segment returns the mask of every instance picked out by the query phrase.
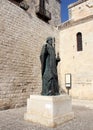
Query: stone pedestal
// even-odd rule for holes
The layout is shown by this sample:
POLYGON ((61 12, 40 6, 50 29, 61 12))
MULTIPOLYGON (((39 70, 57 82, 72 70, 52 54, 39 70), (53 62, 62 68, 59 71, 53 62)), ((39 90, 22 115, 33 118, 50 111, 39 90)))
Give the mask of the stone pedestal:
POLYGON ((24 116, 24 119, 27 120, 34 122, 39 123, 46 126, 52 127, 56 127, 58 125, 68 121, 69 120, 74 118, 74 112, 73 114, 72 109, 71 98, 67 95, 51 96, 43 96, 35 95, 31 95, 29 99, 27 101, 27 111, 24 116))

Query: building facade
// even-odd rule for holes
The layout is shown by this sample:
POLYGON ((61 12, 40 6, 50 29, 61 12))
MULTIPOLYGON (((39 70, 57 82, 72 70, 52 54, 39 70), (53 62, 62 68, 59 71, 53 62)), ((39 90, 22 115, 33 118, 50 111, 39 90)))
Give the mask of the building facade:
POLYGON ((69 4, 68 10, 69 8, 69 20, 59 26, 60 34, 60 48, 59 46, 60 57, 62 57, 62 60, 60 64, 60 85, 66 92, 66 88, 65 86, 66 80, 65 78, 67 74, 71 74, 71 88, 69 91, 73 98, 84 99, 89 100, 87 99, 93 100, 93 67, 92 63, 93 59, 92 52, 93 54, 93 36, 92 38, 93 30, 93 0, 85 0, 79 1, 81 0, 77 1, 77 2, 70 5, 69 4))

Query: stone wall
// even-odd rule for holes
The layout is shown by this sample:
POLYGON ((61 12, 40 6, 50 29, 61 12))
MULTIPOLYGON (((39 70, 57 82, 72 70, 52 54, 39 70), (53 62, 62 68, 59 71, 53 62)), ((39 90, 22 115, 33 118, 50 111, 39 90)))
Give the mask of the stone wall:
POLYGON ((59 0, 49 0, 49 4, 46 4, 46 9, 50 11, 51 13, 51 18, 52 18, 49 22, 50 24, 54 26, 58 26, 61 22, 61 8, 60 10, 61 6, 59 0))
POLYGON ((37 18, 20 8, 14 4, 6 0, 0 0, 0 109, 6 109, 10 108, 19 107, 26 104, 26 101, 30 94, 40 93, 41 91, 41 78, 40 61, 39 57, 41 48, 46 39, 47 36, 52 36, 56 38, 56 43, 58 43, 58 33, 57 29, 37 18))

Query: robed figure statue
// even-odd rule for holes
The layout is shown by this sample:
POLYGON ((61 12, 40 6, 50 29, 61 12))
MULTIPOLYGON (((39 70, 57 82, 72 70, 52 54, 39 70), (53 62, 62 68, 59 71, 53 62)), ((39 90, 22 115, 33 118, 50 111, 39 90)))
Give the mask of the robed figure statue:
POLYGON ((41 62, 42 76, 42 90, 41 94, 44 95, 59 95, 59 89, 58 80, 57 69, 57 65, 60 60, 59 55, 60 54, 57 54, 57 58, 56 59, 55 48, 53 45, 54 41, 54 38, 50 37, 48 37, 46 41, 46 43, 42 48, 40 58, 41 62))

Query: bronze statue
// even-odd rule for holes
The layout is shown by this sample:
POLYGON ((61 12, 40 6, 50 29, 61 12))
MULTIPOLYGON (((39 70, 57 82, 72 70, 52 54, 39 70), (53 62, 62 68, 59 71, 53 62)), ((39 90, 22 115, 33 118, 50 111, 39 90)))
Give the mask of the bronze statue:
POLYGON ((57 54, 57 58, 56 59, 55 48, 53 45, 54 38, 50 37, 48 37, 46 41, 46 43, 42 48, 41 54, 40 57, 41 62, 42 76, 42 90, 41 94, 44 95, 59 95, 59 89, 58 80, 57 69, 57 65, 60 60, 59 55, 60 54, 57 54))

